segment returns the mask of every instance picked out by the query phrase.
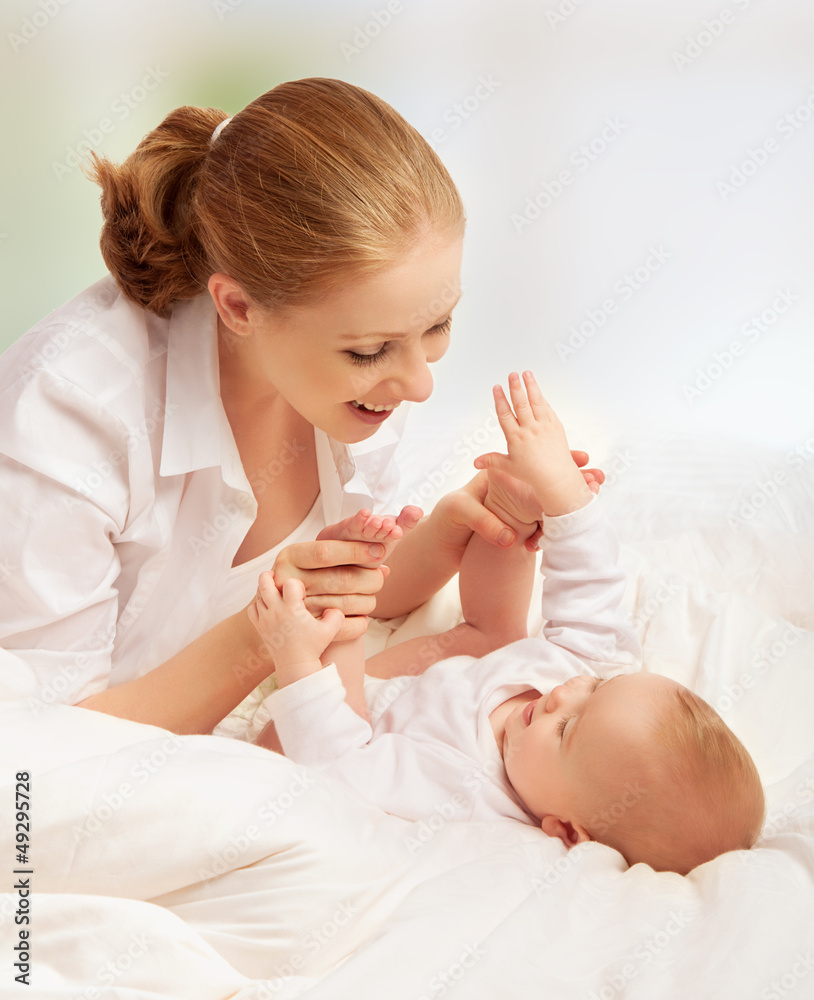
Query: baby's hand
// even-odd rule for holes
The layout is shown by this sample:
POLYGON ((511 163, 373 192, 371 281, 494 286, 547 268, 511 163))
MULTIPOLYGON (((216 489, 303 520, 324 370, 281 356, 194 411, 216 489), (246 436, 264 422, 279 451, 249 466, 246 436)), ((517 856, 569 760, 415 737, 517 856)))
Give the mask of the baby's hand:
POLYGON ((283 687, 321 669, 320 655, 340 631, 345 618, 340 610, 333 608, 324 610, 320 619, 315 619, 307 610, 304 603, 305 589, 300 580, 293 578, 284 581, 282 594, 278 591, 272 571, 260 574, 258 595, 248 609, 248 617, 272 653, 279 687, 283 687))
POLYGON ((572 457, 562 425, 551 407, 542 395, 531 372, 524 372, 525 389, 518 374, 512 372, 509 377, 510 404, 500 386, 494 388, 496 413, 507 442, 509 454, 489 453, 475 460, 475 467, 482 469, 493 469, 528 483, 546 515, 555 516, 581 508, 592 499, 593 493, 572 457))

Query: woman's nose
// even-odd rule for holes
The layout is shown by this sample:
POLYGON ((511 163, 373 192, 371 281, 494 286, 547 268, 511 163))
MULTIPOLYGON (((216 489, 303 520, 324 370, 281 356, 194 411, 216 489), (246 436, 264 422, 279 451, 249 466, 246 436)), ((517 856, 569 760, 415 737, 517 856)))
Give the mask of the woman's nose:
POLYGON ((428 363, 424 357, 411 356, 409 360, 405 359, 401 369, 395 377, 399 395, 403 399, 414 402, 422 402, 427 400, 432 393, 434 384, 428 363))

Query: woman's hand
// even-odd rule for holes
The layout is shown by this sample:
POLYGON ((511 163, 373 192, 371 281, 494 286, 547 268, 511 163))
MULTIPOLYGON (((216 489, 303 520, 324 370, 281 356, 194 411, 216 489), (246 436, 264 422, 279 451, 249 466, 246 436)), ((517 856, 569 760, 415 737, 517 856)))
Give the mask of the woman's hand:
POLYGON ((337 608, 346 616, 344 624, 335 638, 339 641, 353 639, 363 635, 367 627, 367 615, 372 614, 376 606, 376 596, 382 586, 388 572, 386 567, 369 568, 384 557, 385 547, 379 543, 333 540, 318 540, 287 546, 279 553, 273 567, 274 580, 281 590, 288 579, 302 580, 305 590, 305 608, 317 619, 326 608, 337 608))
MULTIPOLYGON (((446 495, 439 500, 431 514, 440 522, 443 542, 451 548, 463 550, 473 531, 492 544, 502 547, 512 547, 516 538, 516 532, 483 505, 488 489, 488 475, 485 470, 476 475, 470 482, 460 489, 446 495)), ((574 461, 592 492, 596 493, 606 478, 600 469, 585 469, 590 456, 582 451, 570 451, 574 461)), ((542 531, 537 531, 526 543, 526 548, 534 550, 542 531)))

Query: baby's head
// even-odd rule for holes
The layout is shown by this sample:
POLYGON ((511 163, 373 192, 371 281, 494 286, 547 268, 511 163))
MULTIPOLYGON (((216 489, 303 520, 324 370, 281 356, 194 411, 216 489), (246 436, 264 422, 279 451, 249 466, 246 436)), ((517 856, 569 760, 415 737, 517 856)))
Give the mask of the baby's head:
POLYGON ((544 833, 560 837, 567 846, 593 839, 618 850, 629 864, 645 862, 655 869, 684 873, 724 852, 752 847, 759 834, 765 810, 763 790, 752 758, 721 718, 701 697, 662 675, 641 672, 603 679, 577 675, 551 692, 514 709, 507 719, 502 755, 509 779, 529 812, 540 820, 544 833))

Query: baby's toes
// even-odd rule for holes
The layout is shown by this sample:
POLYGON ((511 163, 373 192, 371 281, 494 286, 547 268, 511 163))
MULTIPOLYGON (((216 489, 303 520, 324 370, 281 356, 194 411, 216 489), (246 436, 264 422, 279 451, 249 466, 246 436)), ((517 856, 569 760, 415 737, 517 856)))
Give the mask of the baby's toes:
POLYGON ((403 533, 398 526, 395 517, 387 516, 382 519, 382 525, 376 539, 378 541, 393 541, 399 539, 403 533))
POLYGON ((412 530, 419 522, 423 516, 423 511, 420 507, 413 505, 408 505, 403 508, 396 520, 396 524, 405 532, 412 530))
POLYGON ((372 512, 367 509, 362 509, 355 514, 349 521, 348 528, 348 540, 353 540, 357 538, 366 538, 365 531, 367 523, 372 516, 372 512))
POLYGON ((381 531, 382 517, 370 514, 366 519, 362 529, 362 538, 367 541, 376 541, 381 531))

